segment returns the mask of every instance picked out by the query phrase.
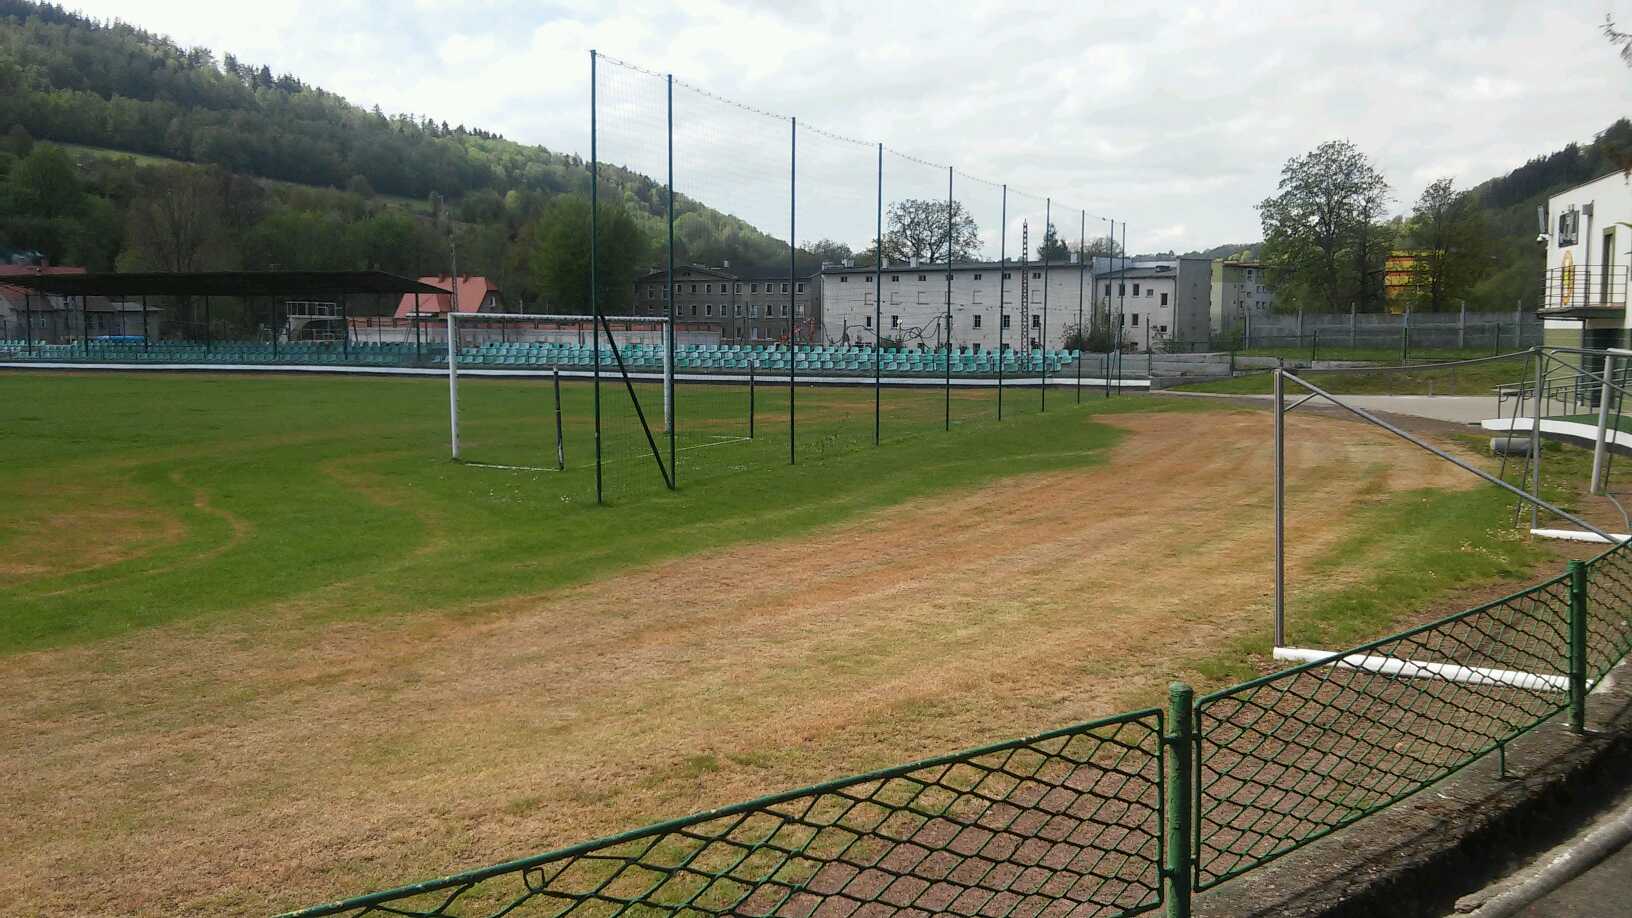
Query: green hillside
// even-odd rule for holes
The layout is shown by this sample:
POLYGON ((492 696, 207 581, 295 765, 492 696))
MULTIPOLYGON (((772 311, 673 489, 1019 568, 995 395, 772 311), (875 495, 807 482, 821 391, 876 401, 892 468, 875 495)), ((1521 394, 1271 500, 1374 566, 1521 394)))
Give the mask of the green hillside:
MULTIPOLYGON (((589 169, 581 157, 516 142, 480 128, 364 109, 297 77, 200 48, 187 48, 132 24, 97 22, 46 3, 0 0, 0 249, 41 251, 54 261, 95 268, 377 268, 411 273, 447 270, 445 232, 457 239, 460 270, 498 276, 512 298, 538 302, 528 258, 554 200, 588 193, 589 169), (145 243, 146 216, 153 201, 176 199, 179 189, 201 200, 213 242, 183 264, 145 243)), ((683 196, 677 202, 690 258, 754 267, 785 264, 787 244, 683 196)), ((603 164, 603 200, 619 201, 654 249, 662 228, 664 189, 647 176, 603 164)))

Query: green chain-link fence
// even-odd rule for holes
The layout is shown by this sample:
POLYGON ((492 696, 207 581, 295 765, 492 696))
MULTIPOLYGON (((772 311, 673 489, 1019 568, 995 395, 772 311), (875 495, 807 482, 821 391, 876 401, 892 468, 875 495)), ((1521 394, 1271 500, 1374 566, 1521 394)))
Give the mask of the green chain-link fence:
POLYGON ((524 859, 291 913, 299 916, 344 915, 475 916, 746 915, 797 918, 874 915, 1129 916, 1165 907, 1168 915, 1188 916, 1191 891, 1208 889, 1365 818, 1498 750, 1562 711, 1581 730, 1587 690, 1632 651, 1632 546, 1618 545, 1558 576, 1493 602, 1191 701, 1188 687, 1175 686, 1172 711, 1145 710, 750 801, 524 859))
POLYGON ((1208 888, 1375 812, 1439 780, 1558 712, 1568 701, 1570 585, 1566 575, 1492 603, 1347 651, 1342 663, 1312 662, 1203 697, 1195 708, 1200 739, 1196 887, 1208 888))
POLYGON ((1061 915, 1132 916, 1161 905, 1162 716, 1147 710, 755 800, 490 868, 305 910, 298 915, 529 916, 680 915, 822 916, 876 914, 1061 915))

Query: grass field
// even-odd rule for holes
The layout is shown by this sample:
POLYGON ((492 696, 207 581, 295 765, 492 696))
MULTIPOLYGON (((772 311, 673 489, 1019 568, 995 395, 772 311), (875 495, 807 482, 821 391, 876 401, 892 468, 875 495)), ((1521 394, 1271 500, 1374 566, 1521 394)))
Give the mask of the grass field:
MULTIPOLYGON (((653 467, 630 460, 609 506, 594 506, 585 454, 588 392, 567 389, 567 473, 477 469, 447 462, 446 384, 433 380, 21 373, 0 376, 8 462, 0 465, 0 697, 0 907, 2 913, 261 913, 494 861, 755 794, 1149 704, 1173 676, 1209 686, 1268 666, 1269 420, 1265 414, 1171 398, 1051 399, 1047 415, 1017 397, 1002 425, 990 420, 991 393, 955 393, 951 433, 944 433, 941 393, 885 392, 885 448, 871 448, 871 389, 801 390, 799 465, 786 466, 786 396, 756 392, 755 441, 736 440, 747 393, 732 386, 682 394, 681 490, 665 492, 653 467)), ((1532 575, 1545 556, 1506 527, 1507 502, 1454 469, 1351 422, 1295 414, 1289 457, 1291 632, 1297 643, 1332 644, 1367 636, 1532 575)), ((463 387, 468 457, 504 462, 553 450, 548 383, 491 381, 463 387)), ((627 415, 604 403, 616 456, 640 456, 627 415)))

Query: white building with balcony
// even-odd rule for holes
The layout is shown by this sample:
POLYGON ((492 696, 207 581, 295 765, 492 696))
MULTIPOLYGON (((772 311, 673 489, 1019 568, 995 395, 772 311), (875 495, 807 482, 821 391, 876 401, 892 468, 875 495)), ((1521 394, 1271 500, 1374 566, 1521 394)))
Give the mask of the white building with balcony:
POLYGON ((1546 260, 1539 314, 1544 320, 1546 344, 1591 347, 1625 347, 1629 344, 1628 269, 1632 262, 1632 185, 1620 170, 1550 196, 1544 217, 1546 260))

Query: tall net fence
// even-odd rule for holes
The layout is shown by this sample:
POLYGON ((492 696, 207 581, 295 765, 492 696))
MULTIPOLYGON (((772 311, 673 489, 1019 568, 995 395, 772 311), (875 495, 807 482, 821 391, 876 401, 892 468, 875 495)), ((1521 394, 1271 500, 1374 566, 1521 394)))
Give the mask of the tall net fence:
POLYGON ((800 126, 795 174, 800 248, 798 279, 800 315, 796 330, 800 384, 795 388, 799 413, 797 458, 802 462, 841 454, 875 443, 876 400, 882 395, 875 379, 880 360, 877 310, 872 307, 876 276, 869 266, 878 232, 879 147, 817 128, 800 126), (847 385, 833 385, 834 378, 846 380, 847 385))

